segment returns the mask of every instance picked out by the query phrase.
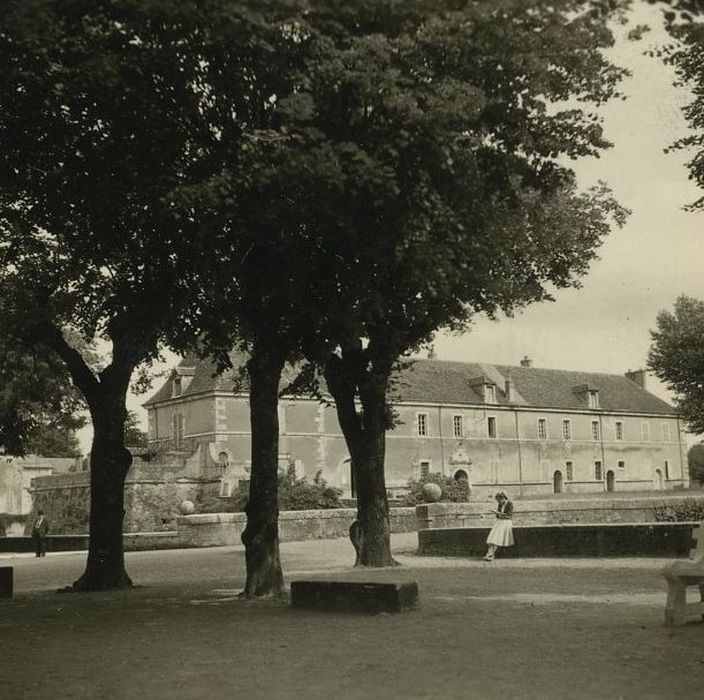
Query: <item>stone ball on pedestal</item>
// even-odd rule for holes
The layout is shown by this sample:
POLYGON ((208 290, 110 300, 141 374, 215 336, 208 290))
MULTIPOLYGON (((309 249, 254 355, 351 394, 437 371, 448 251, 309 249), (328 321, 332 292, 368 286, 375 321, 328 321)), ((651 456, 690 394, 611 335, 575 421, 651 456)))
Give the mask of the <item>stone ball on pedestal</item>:
POLYGON ((430 503, 434 503, 440 501, 442 495, 442 491, 441 487, 437 483, 429 482, 424 485, 422 489, 422 494, 424 501, 430 503))
POLYGON ((183 500, 179 505, 179 510, 182 515, 192 515, 195 511, 195 506, 193 502, 189 500, 183 500))

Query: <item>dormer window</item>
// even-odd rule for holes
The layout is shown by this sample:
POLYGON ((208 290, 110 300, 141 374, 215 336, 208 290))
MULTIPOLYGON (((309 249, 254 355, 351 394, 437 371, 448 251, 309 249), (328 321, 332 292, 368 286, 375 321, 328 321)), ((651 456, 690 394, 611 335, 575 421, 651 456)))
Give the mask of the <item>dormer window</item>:
POLYGON ((181 377, 177 375, 173 377, 172 384, 172 397, 180 396, 182 392, 182 381, 181 377))
POLYGON ((588 402, 589 408, 595 409, 599 409, 599 395, 598 390, 594 390, 590 389, 588 392, 588 402))
POLYGON ((575 386, 573 392, 579 397, 581 401, 585 402, 590 409, 596 409, 600 408, 599 397, 599 390, 587 384, 575 386))
POLYGON ((479 376, 469 380, 468 384, 480 397, 484 404, 496 404, 497 400, 496 387, 494 383, 489 380, 486 376, 479 376))

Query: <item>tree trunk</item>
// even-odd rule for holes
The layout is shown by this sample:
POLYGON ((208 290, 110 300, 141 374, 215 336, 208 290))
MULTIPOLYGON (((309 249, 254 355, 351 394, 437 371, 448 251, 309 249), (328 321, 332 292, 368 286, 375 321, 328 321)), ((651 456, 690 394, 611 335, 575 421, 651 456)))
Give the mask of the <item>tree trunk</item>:
POLYGON ((246 508, 247 524, 241 538, 245 546, 246 570, 246 584, 241 596, 247 598, 276 594, 282 591, 284 584, 279 552, 278 525, 278 454, 279 440, 278 403, 279 383, 285 359, 281 353, 271 349, 266 342, 255 343, 248 367, 250 386, 251 453, 251 472, 248 502, 246 508))
POLYGON ((90 484, 89 550, 85 573, 67 590, 92 591, 128 587, 133 584, 125 569, 123 544, 124 492, 125 478, 133 460, 124 443, 124 427, 127 416, 126 397, 133 370, 148 353, 145 348, 151 348, 150 344, 135 342, 135 336, 123 331, 132 328, 133 319, 125 315, 120 333, 120 319, 114 319, 108 325, 108 333, 113 343, 112 362, 96 375, 79 351, 69 345, 59 327, 46 320, 37 326, 43 340, 63 359, 75 383, 85 398, 89 408, 94 431, 91 453, 90 484))
POLYGON ((91 414, 94 431, 90 468, 90 504, 89 549, 86 569, 82 576, 73 584, 73 589, 80 591, 94 591, 130 587, 132 582, 125 569, 123 544, 124 490, 125 479, 132 462, 132 456, 124 445, 124 425, 127 413, 125 405, 125 391, 107 392, 98 406, 91 405, 91 414))
POLYGON ((361 550, 361 565, 380 567, 398 565, 391 555, 389 510, 385 479, 385 443, 387 420, 386 392, 388 384, 388 374, 368 372, 360 386, 360 394, 363 424, 360 457, 356 472, 357 484, 357 503, 358 519, 362 527, 363 543, 361 550))
POLYGON ((326 381, 335 401, 338 419, 350 453, 351 466, 356 486, 358 527, 355 536, 358 553, 356 565, 381 567, 397 565, 391 554, 389 509, 385 481, 386 390, 390 373, 374 373, 359 363, 359 358, 333 358, 326 366, 326 381), (355 400, 357 386, 362 404, 362 415, 358 414, 355 400))

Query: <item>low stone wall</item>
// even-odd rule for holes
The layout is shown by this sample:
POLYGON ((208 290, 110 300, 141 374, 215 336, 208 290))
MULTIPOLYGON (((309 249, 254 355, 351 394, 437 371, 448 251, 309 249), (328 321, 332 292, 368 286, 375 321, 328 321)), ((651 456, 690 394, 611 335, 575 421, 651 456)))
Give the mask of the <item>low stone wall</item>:
MULTIPOLYGON (((330 509, 328 510, 294 511, 281 512, 279 518, 279 541, 293 541, 347 537, 350 526, 356 516, 356 509, 330 509)), ((181 516, 176 519, 177 530, 183 546, 196 547, 231 545, 241 544, 241 535, 246 525, 246 515, 242 513, 216 513, 181 516)), ((390 512, 391 533, 412 532, 416 531, 416 516, 414 508, 392 508, 390 512)))
MULTIPOLYGON (((125 551, 132 551, 154 549, 183 548, 241 545, 241 535, 246 525, 246 515, 242 513, 217 513, 180 516, 176 518, 177 529, 173 531, 137 532, 125 532, 123 536, 125 551)), ((356 509, 331 509, 307 511, 288 511, 280 513, 279 522, 280 541, 295 541, 347 537, 350 526, 356 516, 356 509)), ((84 550, 88 548, 88 535, 49 535, 47 545, 47 551, 69 551, 84 550)), ((402 532, 414 532, 416 528, 415 508, 394 508, 390 510, 391 531, 395 533, 402 532)), ((34 546, 30 536, 0 538, 0 552, 33 552, 34 546)))
MULTIPOLYGON (((525 557, 608 557, 624 556, 661 557, 687 557, 692 547, 692 530, 698 523, 619 523, 615 524, 585 524, 526 526, 514 526, 515 546, 501 549, 498 555, 502 558, 525 557)), ((480 556, 486 553, 486 540, 490 527, 474 527, 470 528, 428 529, 419 531, 419 554, 427 556, 480 556)))
MULTIPOLYGON (((180 548, 184 546, 181 542, 177 531, 167 531, 163 532, 141 533, 124 533, 123 538, 125 551, 137 551, 180 548)), ((48 535, 47 540, 47 552, 87 551, 89 542, 89 535, 48 535)), ((0 538, 0 553, 25 553, 34 552, 34 542, 32 537, 26 536, 9 536, 0 538)))
MULTIPOLYGON (((625 498, 621 497, 578 498, 542 500, 514 500, 514 525, 539 525, 579 523, 650 523, 655 521, 655 508, 666 504, 671 506, 680 501, 696 499, 704 502, 704 495, 686 493, 682 495, 625 498)), ((416 506, 418 529, 492 526, 495 517, 492 512, 497 506, 492 496, 481 501, 473 500, 467 503, 430 503, 416 506)))
MULTIPOLYGON (((124 532, 147 532, 174 530, 179 504, 184 500, 196 501, 205 488, 212 486, 211 481, 181 473, 180 464, 152 464, 136 460, 129 472, 125 484, 124 507, 125 511, 124 532)), ((90 473, 86 471, 35 478, 32 482, 33 510, 24 533, 29 533, 37 508, 42 508, 47 515, 52 533, 66 535, 86 533, 88 526, 90 492, 90 473)))

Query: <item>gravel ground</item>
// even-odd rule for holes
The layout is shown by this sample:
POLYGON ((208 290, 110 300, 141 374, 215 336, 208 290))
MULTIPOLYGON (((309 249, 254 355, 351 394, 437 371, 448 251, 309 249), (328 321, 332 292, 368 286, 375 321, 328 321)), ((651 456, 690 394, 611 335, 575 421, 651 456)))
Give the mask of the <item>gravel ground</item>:
POLYGON ((398 615, 360 616, 291 610, 285 599, 242 602, 235 597, 245 579, 242 547, 135 553, 127 554, 128 569, 138 585, 134 590, 86 594, 57 594, 52 591, 79 576, 86 554, 55 554, 40 560, 25 556, 0 559, 0 565, 15 566, 16 596, 0 603, 0 699, 87 698, 158 700, 189 698, 303 698, 315 700, 370 698, 463 698, 695 698, 704 696, 704 624, 672 629, 662 625, 666 586, 659 572, 664 561, 651 559, 481 561, 414 557, 415 535, 399 535, 393 541, 401 567, 382 570, 353 570, 352 549, 346 540, 282 544, 282 556, 287 580, 302 578, 419 582, 420 608, 398 615))

